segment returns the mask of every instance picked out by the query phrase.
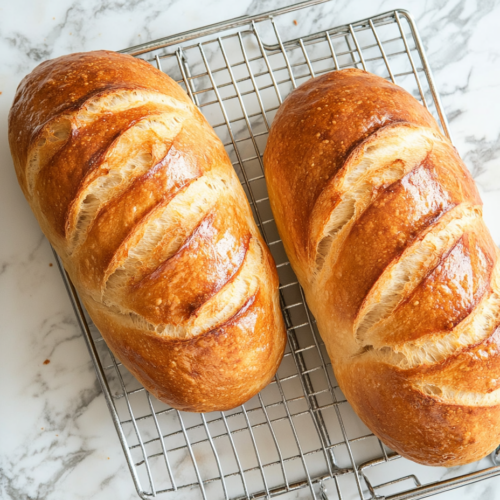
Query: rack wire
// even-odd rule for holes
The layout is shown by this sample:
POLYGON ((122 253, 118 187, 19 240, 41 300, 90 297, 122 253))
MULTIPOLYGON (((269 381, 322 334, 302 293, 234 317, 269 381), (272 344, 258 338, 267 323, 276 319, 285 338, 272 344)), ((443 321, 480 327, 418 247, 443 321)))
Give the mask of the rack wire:
POLYGON ((111 353, 80 302, 73 286, 58 259, 61 271, 81 327, 138 493, 141 498, 175 498, 179 492, 188 490, 193 499, 246 499, 269 498, 302 488, 309 488, 311 498, 366 499, 385 499, 397 500, 422 498, 500 474, 500 463, 494 454, 494 467, 487 467, 484 461, 473 471, 457 468, 452 478, 422 485, 417 476, 425 468, 402 458, 384 446, 358 419, 339 388, 324 346, 304 299, 304 295, 289 264, 273 220, 266 189, 262 159, 268 132, 277 109, 288 93, 309 78, 346 67, 363 68, 404 87, 436 116, 445 134, 449 135, 448 126, 415 24, 408 12, 400 10, 284 41, 281 28, 291 25, 293 16, 308 14, 304 11, 327 0, 312 0, 256 16, 247 16, 151 42, 122 51, 143 58, 178 81, 207 118, 223 142, 249 199, 257 223, 275 259, 280 279, 281 302, 288 334, 288 344, 283 361, 272 383, 246 404, 231 411, 200 414, 180 412, 158 401, 145 390, 111 353), (374 484, 374 476, 386 478, 383 483, 374 484))

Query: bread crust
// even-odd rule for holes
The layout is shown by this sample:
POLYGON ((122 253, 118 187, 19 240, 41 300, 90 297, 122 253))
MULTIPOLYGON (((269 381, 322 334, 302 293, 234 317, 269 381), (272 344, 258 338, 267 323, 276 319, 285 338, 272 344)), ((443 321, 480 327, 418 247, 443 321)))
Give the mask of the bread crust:
POLYGON ((272 379, 283 356, 287 336, 278 302, 278 280, 274 262, 256 227, 248 201, 223 146, 210 125, 176 82, 144 61, 106 50, 64 56, 41 64, 21 82, 9 115, 9 141, 19 183, 43 230, 60 257, 91 316, 112 351, 152 394, 178 409, 201 412, 230 409, 250 399, 272 379))
POLYGON ((408 99, 409 95, 403 89, 373 75, 353 69, 348 69, 326 74, 310 80, 291 93, 276 115, 265 152, 266 164, 274 166, 266 170, 271 205, 278 224, 284 224, 287 219, 293 222, 282 239, 292 264, 300 262, 302 267, 308 258, 307 247, 301 242, 308 241, 310 215, 316 201, 330 179, 336 176, 353 148, 382 126, 397 122, 406 122, 439 130, 434 119, 417 101, 408 99))
POLYGON ((188 338, 174 338, 138 329, 90 298, 84 298, 84 304, 112 351, 156 398, 180 410, 205 412, 228 410, 244 403, 265 387, 272 379, 280 364, 285 344, 275 341, 276 332, 282 332, 283 325, 277 295, 272 293, 277 285, 277 276, 270 261, 266 264, 272 278, 269 283, 262 285, 255 294, 249 297, 238 312, 224 323, 204 333, 188 338))
POLYGON ((498 327, 500 323, 499 252, 481 218, 481 200, 469 172, 430 114, 409 93, 379 77, 357 69, 332 72, 309 81, 287 97, 273 122, 264 159, 270 199, 277 226, 328 350, 339 385, 362 420, 386 444, 408 458, 427 465, 451 466, 472 462, 491 452, 500 439, 500 392, 497 387, 498 327))
POLYGON ((500 439, 500 430, 498 424, 500 416, 500 407, 496 405, 465 405, 424 393, 406 371, 384 363, 370 356, 352 358, 348 364, 336 367, 336 373, 342 382, 342 390, 357 413, 368 427, 388 446, 404 456, 422 464, 446 467, 473 462, 482 458, 495 449, 500 439))

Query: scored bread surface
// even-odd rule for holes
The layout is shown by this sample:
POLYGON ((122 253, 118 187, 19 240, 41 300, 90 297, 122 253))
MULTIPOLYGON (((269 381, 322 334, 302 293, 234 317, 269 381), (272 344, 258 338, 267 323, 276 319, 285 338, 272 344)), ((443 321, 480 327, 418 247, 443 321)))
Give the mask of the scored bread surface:
POLYGON ((223 410, 235 407, 252 397, 272 379, 282 358, 286 337, 278 299, 278 280, 274 263, 257 229, 247 199, 222 144, 206 120, 174 81, 142 60, 106 51, 68 55, 41 64, 20 83, 9 117, 9 140, 19 183, 42 228, 59 255, 92 318, 113 352, 155 396, 179 409, 195 411, 223 410))
POLYGON ((482 219, 482 204, 473 180, 452 145, 441 133, 430 113, 403 89, 361 70, 349 69, 323 75, 302 85, 285 100, 273 123, 264 158, 271 205, 282 240, 326 344, 339 385, 362 420, 386 444, 408 458, 429 465, 453 466, 477 460, 493 450, 500 440, 500 267, 497 249, 482 219))

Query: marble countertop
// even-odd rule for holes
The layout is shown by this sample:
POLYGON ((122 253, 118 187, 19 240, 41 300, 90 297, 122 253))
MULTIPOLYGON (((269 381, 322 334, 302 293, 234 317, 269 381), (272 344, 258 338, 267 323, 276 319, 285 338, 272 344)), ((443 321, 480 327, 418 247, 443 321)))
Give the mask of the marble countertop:
MULTIPOLYGON (((50 248, 18 186, 7 142, 7 116, 16 88, 22 77, 44 60, 72 52, 104 48, 115 50, 244 14, 254 14, 289 4, 287 0, 224 0, 205 2, 193 0, 91 0, 84 2, 64 0, 19 0, 15 2, 0 2, 0 350, 0 388, 2 399, 0 415, 0 497, 13 500, 46 499, 55 500, 88 499, 101 500, 138 498, 82 336, 50 248)), ((407 8, 415 17, 450 125, 454 142, 478 184, 484 203, 484 214, 496 244, 500 244, 500 84, 498 28, 500 24, 500 0, 483 1, 463 0, 333 0, 326 11, 333 26, 397 8, 407 8)), ((500 477, 437 496, 442 500, 460 498, 491 500, 500 499, 500 477)), ((304 489, 281 498, 308 498, 311 493, 304 489)), ((316 19, 305 19, 313 31, 316 19)), ((188 490, 175 498, 191 498, 188 490)))

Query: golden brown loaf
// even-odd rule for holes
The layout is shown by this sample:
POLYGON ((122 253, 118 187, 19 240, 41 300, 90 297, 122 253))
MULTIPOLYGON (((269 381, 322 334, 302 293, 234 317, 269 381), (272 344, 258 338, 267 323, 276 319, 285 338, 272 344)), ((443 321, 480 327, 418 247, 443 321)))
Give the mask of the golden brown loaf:
POLYGON ((381 78, 359 70, 351 69, 330 73, 309 81, 290 94, 279 110, 271 130, 264 158, 271 206, 290 261, 299 278, 330 355, 340 387, 364 423, 391 448, 422 464, 450 466, 475 461, 494 449, 500 441, 500 289, 498 252, 481 218, 481 201, 472 179, 450 142, 441 134, 434 119, 410 94, 381 78))
POLYGON ((274 263, 259 234, 244 193, 223 146, 205 119, 175 82, 146 62, 112 52, 99 51, 75 54, 44 62, 20 83, 9 117, 9 141, 19 182, 43 230, 61 258, 88 311, 113 352, 153 395, 179 409, 204 412, 232 408, 245 402, 265 386, 275 374, 283 354, 286 338, 278 297, 278 280, 274 263))

